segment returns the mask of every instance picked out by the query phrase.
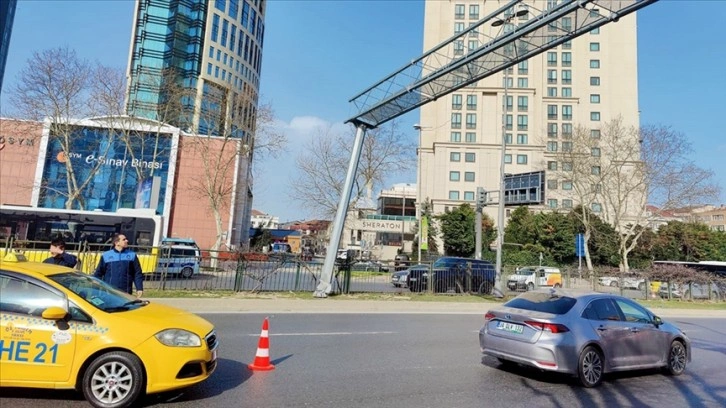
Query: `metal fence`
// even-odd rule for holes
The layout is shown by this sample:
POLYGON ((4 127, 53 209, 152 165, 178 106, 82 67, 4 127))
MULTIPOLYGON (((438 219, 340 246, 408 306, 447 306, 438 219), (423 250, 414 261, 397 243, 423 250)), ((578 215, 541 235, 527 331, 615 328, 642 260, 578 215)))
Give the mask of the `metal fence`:
MULTIPOLYGON (((132 247, 139 255, 145 277, 144 288, 162 291, 182 290, 195 291, 271 292, 313 292, 318 285, 322 270, 323 258, 306 258, 292 254, 245 253, 225 251, 202 251, 199 273, 186 278, 157 265, 162 249, 157 247, 132 247)), ((578 271, 576 267, 563 267, 561 271, 561 286, 569 288, 616 293, 635 299, 705 300, 716 301, 726 301, 726 278, 717 275, 685 270, 674 271, 652 270, 623 273, 614 268, 596 268, 591 274, 587 271, 578 271)), ((413 295, 405 283, 396 286, 392 281, 392 276, 396 269, 405 269, 406 265, 395 265, 394 260, 375 262, 360 262, 347 266, 335 265, 332 285, 334 293, 375 293, 397 295, 413 295)), ((92 245, 68 242, 66 250, 79 257, 80 265, 76 268, 85 273, 93 273, 103 251, 109 249, 109 245, 92 245)), ((19 250, 31 261, 42 261, 50 256, 49 242, 16 241, 8 244, 0 250, 2 257, 8 250, 19 250)), ((463 281, 450 284, 442 294, 478 294, 480 288, 463 281)), ((517 266, 506 265, 502 274, 502 287, 506 295, 515 295, 518 291, 507 288, 507 278, 518 270, 517 266)), ((417 263, 423 267, 431 268, 431 263, 417 263)), ((425 293, 433 294, 435 288, 429 287, 425 293)))

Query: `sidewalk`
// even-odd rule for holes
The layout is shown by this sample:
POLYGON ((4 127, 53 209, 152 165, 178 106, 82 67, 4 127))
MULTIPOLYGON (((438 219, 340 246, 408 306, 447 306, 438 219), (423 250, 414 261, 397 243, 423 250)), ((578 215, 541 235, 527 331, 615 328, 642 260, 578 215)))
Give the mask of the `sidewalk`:
MULTIPOLYGON (((488 309, 500 304, 492 302, 439 302, 433 301, 429 302, 402 300, 359 300, 326 298, 322 299, 249 299, 227 298, 149 298, 150 301, 180 308, 195 313, 329 313, 392 314, 396 313, 409 314, 479 314, 483 315, 488 309)), ((693 318, 726 318, 726 310, 686 309, 660 309, 654 308, 650 310, 657 315, 666 318, 688 317, 693 318)))

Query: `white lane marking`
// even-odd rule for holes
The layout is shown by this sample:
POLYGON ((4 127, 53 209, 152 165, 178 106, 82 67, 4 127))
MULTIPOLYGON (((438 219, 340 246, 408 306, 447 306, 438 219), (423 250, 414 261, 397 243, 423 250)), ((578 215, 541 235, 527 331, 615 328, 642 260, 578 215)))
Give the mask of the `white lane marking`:
MULTIPOLYGON (((368 335, 391 334, 395 334, 398 332, 384 331, 377 331, 373 332, 334 332, 312 333, 276 333, 270 334, 270 337, 277 336, 324 336, 347 335, 368 335)), ((247 334, 247 336, 259 336, 259 334, 247 334)))

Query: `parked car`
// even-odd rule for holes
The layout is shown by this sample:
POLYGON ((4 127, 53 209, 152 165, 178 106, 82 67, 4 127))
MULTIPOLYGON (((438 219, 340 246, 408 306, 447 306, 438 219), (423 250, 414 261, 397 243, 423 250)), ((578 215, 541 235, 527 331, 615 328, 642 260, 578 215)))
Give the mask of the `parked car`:
POLYGON ((1 364, 0 387, 16 387, 79 390, 93 407, 130 407, 145 394, 158 393, 190 386, 206 380, 216 368, 218 341, 214 326, 206 320, 192 313, 151 301, 138 299, 86 274, 56 265, 26 261, 22 255, 11 253, 0 261, 0 314, 0 331, 5 339, 1 364))
POLYGON ((511 290, 533 290, 537 287, 554 287, 558 288, 562 286, 562 281, 560 269, 554 267, 538 266, 531 266, 527 267, 522 267, 517 270, 515 274, 507 276, 507 287, 511 290))
MULTIPOLYGON (((646 284, 646 279, 635 273, 629 273, 622 277, 622 287, 625 289, 645 290, 646 284)), ((620 286, 621 278, 617 276, 605 276, 598 278, 598 282, 601 286, 618 287, 620 286)))
POLYGON ((409 289, 413 292, 419 292, 428 288, 429 281, 433 282, 434 292, 446 292, 452 289, 457 292, 473 291, 482 294, 490 294, 493 287, 496 273, 493 265, 489 261, 455 257, 441 257, 434 262, 431 268, 423 265, 418 265, 409 269, 408 282, 409 289))
POLYGON ((351 265, 351 270, 355 271, 378 272, 389 272, 389 267, 378 261, 370 260, 369 261, 357 262, 351 265))
POLYGON ((408 275, 411 268, 428 268, 428 265, 423 264, 419 264, 400 271, 393 272, 391 276, 391 282, 394 287, 404 287, 402 288, 408 287, 408 275))
POLYGON ((395 256, 394 261, 394 270, 397 271, 403 270, 408 268, 409 266, 410 257, 408 255, 404 253, 400 253, 395 256))
MULTIPOLYGON (((691 283, 682 283, 678 284, 674 283, 670 283, 670 298, 696 299, 721 299, 724 295, 719 286, 715 283, 703 283, 693 282, 691 283)), ((669 298, 669 285, 665 283, 662 283, 658 291, 658 295, 662 298, 669 298)))
POLYGON ((678 327, 665 321, 634 301, 617 295, 590 292, 580 293, 551 288, 525 292, 501 306, 490 310, 484 316, 485 322, 479 333, 480 349, 484 355, 497 358, 503 364, 520 364, 535 367, 541 370, 576 375, 583 387, 594 387, 600 384, 604 374, 610 372, 662 367, 671 375, 681 375, 691 360, 691 341, 678 327))

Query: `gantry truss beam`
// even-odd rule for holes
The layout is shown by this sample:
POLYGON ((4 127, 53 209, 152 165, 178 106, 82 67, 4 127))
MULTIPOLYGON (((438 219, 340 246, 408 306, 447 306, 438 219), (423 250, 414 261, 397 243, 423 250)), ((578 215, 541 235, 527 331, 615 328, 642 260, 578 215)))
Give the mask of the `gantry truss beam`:
POLYGON ((394 118, 541 53, 653 3, 658 0, 565 0, 550 9, 539 10, 530 4, 525 5, 521 0, 514 0, 480 20, 464 31, 452 37, 350 100, 358 113, 347 121, 370 128, 374 128, 394 118), (476 40, 480 47, 467 49, 471 40, 476 40), (527 12, 523 17, 514 14, 521 8, 526 8, 527 12))

